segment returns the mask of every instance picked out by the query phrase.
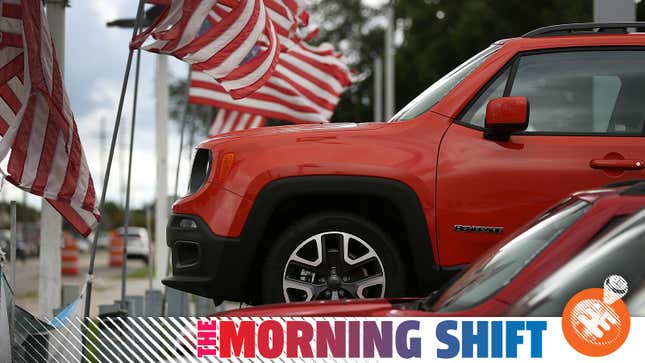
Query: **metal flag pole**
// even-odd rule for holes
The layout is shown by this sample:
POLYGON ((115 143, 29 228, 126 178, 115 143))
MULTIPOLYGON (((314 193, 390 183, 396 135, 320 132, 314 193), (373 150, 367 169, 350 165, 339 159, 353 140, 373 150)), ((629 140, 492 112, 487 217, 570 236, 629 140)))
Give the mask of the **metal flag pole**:
MULTIPOLYGON (((133 58, 134 50, 130 47, 128 55, 118 107, 110 147, 107 165, 105 171, 104 179, 102 187, 102 192, 99 205, 99 210, 103 212, 112 163, 123 109, 124 100, 127 88, 133 58)), ((95 260, 96 254, 100 223, 97 227, 93 239, 89 266, 88 271, 88 276, 85 294, 84 318, 89 317, 91 304, 91 298, 93 278, 95 260)), ((132 35, 133 39, 136 35, 141 23, 142 15, 143 17, 144 0, 139 0, 135 24, 132 35)))
POLYGON ((135 130, 139 80, 141 54, 141 50, 138 49, 135 69, 135 73, 133 103, 129 150, 125 200, 124 221, 123 256, 122 260, 121 293, 121 309, 125 310, 127 308, 126 301, 126 287, 127 265, 127 250, 129 234, 130 205, 131 183, 131 177, 133 153, 134 134, 135 130))

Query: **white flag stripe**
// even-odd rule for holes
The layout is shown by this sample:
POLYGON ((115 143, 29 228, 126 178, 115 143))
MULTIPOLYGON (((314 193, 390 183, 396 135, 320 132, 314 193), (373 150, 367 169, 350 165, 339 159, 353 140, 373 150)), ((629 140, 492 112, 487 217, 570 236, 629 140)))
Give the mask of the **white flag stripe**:
MULTIPOLYGON (((200 49, 196 52, 184 58, 183 60, 191 64, 204 62, 223 49, 227 45, 232 42, 247 25, 252 15, 255 8, 255 1, 247 1, 239 19, 235 22, 224 32, 207 45, 200 49)), ((211 5, 207 8, 211 9, 212 5, 207 2, 206 5, 211 5)))
POLYGON ((21 33, 22 31, 22 23, 20 20, 8 18, 6 18, 1 22, 0 23, 0 32, 15 33, 21 33))
MULTIPOLYGON (((205 16, 200 15, 200 16, 191 17, 188 22, 178 44, 177 48, 181 48, 189 44, 192 39, 197 35, 200 30, 205 19, 205 16)), ((196 13, 203 14, 208 14, 210 9, 214 6, 217 0, 202 0, 196 10, 196 13)))
POLYGON ((35 95, 36 100, 32 126, 27 150, 27 157, 21 180, 21 184, 28 185, 33 185, 41 158, 43 145, 45 139, 45 135, 49 118, 49 108, 46 102, 40 94, 35 95))
MULTIPOLYGON (((285 53, 283 56, 284 63, 288 64, 297 69, 305 72, 310 79, 321 80, 325 80, 324 84, 332 88, 334 93, 331 93, 327 90, 320 90, 323 92, 330 94, 331 97, 336 97, 344 91, 346 87, 337 79, 333 77, 329 77, 327 73, 309 63, 295 57, 289 53, 285 53)), ((320 87, 316 85, 317 88, 320 87)))
POLYGON ((21 94, 25 92, 25 87, 24 83, 19 81, 19 79, 14 77, 10 80, 7 83, 9 87, 14 94, 21 94))
MULTIPOLYGON (((207 71, 208 74, 216 78, 220 78, 224 77, 239 66, 239 60, 244 58, 256 44, 252 42, 244 42, 241 46, 236 49, 230 57, 229 57, 218 66, 207 71)), ((260 37, 264 29, 266 20, 265 15, 266 13, 261 11, 259 21, 257 21, 248 38, 255 39, 260 37)), ((226 44, 223 44, 224 47, 226 44)))
POLYGON ((63 135, 58 133, 55 153, 52 167, 52 171, 49 176, 45 190, 45 196, 57 196, 60 191, 65 175, 67 166, 66 157, 65 141, 62 136, 63 135))
POLYGON ((248 128, 248 122, 251 117, 251 115, 247 113, 245 113, 241 115, 238 122, 235 126, 235 131, 243 130, 248 128))
POLYGON ((266 120, 264 117, 234 110, 223 109, 219 109, 214 119, 208 134, 209 137, 213 137, 220 134, 232 131, 237 131, 265 126, 266 120))
POLYGON ((9 106, 0 98, 0 118, 4 119, 6 121, 12 120, 16 118, 17 115, 13 113, 13 112, 9 106))

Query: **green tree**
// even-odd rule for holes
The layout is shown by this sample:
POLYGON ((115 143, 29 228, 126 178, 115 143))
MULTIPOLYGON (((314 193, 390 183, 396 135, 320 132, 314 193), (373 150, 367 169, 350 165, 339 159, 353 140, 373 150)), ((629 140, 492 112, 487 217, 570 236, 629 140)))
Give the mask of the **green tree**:
POLYGON ((592 20, 593 0, 554 0, 532 1, 513 0, 509 1, 487 0, 463 0, 459 1, 433 0, 396 0, 396 17, 404 20, 408 26, 405 30, 404 41, 396 55, 396 73, 397 109, 401 108, 431 84, 459 64, 497 40, 518 36, 538 27, 560 23, 585 22, 592 20))

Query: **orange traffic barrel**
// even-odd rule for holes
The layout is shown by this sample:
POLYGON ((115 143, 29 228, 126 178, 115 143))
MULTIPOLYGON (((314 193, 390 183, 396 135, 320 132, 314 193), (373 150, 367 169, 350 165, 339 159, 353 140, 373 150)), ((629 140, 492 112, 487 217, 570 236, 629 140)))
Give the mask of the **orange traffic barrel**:
POLYGON ((123 260, 124 244, 123 239, 116 231, 112 231, 110 235, 110 242, 109 253, 110 251, 109 266, 112 267, 118 267, 123 265, 123 260))
POLYGON ((79 264, 79 248, 77 240, 68 232, 64 232, 64 246, 61 252, 61 271, 63 275, 80 275, 79 264))

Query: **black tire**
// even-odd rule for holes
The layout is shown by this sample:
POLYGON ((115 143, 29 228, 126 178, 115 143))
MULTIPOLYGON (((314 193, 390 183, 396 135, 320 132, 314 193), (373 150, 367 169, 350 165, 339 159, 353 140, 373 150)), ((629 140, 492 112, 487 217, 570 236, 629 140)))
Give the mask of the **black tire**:
POLYGON ((373 249, 380 259, 385 277, 385 297, 399 297, 404 296, 406 289, 406 284, 405 268, 399 253, 393 240, 384 231, 371 221, 356 215, 340 212, 327 212, 309 216, 294 223, 281 234, 270 248, 262 270, 261 283, 261 295, 263 303, 272 303, 285 302, 283 290, 283 278, 285 267, 291 255, 302 242, 317 234, 332 231, 349 233, 361 239, 373 249))

